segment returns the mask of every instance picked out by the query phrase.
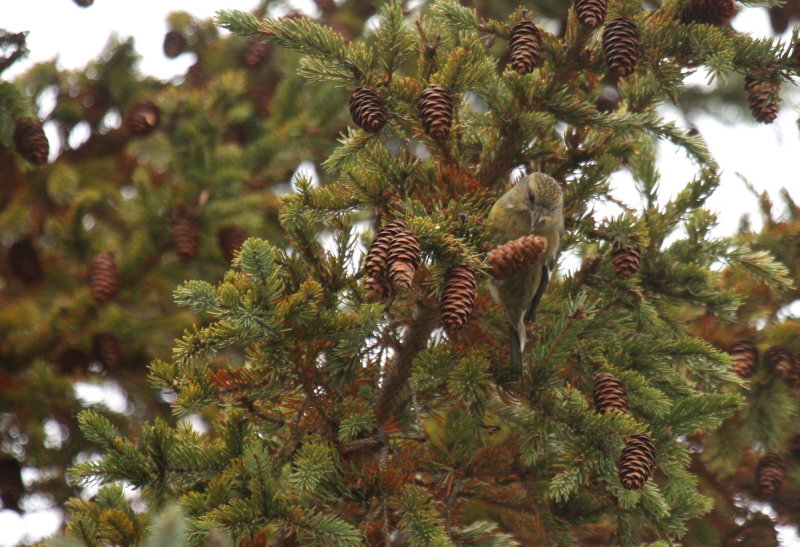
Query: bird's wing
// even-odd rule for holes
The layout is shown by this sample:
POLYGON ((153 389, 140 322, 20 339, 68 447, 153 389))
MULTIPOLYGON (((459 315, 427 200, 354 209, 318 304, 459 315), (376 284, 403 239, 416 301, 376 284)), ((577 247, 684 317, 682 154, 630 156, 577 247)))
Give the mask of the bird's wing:
POLYGON ((534 295, 529 308, 525 316, 525 322, 528 323, 535 322, 536 318, 536 311, 540 301, 545 291, 549 281, 550 268, 545 263, 541 268, 540 282, 534 295))

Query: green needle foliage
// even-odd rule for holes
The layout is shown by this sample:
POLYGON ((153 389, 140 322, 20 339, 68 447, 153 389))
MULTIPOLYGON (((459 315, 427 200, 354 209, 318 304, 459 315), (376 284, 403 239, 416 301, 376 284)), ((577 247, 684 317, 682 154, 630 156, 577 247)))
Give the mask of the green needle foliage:
POLYGON ((675 544, 714 504, 690 463, 703 448, 696 441, 745 406, 746 385, 731 369, 731 357, 689 328, 701 316, 731 326, 747 297, 747 287, 725 285, 720 263, 768 292, 792 288, 788 270, 760 247, 740 238, 713 238, 714 215, 704 205, 719 183, 718 167, 703 141, 659 114, 658 105, 681 94, 685 76, 703 66, 716 81, 768 66, 771 79, 788 80, 796 71, 787 45, 704 24, 677 21, 682 2, 668 2, 648 12, 635 0, 612 2, 608 17, 631 17, 642 37, 637 71, 626 79, 611 78, 602 54, 601 32, 580 27, 572 8, 562 7, 567 23, 563 37, 541 30, 541 63, 530 75, 510 71, 505 47, 514 23, 537 12, 514 11, 505 19, 484 19, 455 0, 436 0, 416 13, 406 14, 398 1, 386 1, 367 40, 348 43, 327 27, 303 18, 263 19, 237 11, 220 11, 217 24, 243 36, 259 38, 302 54, 298 68, 316 90, 322 80, 348 92, 360 85, 373 88, 391 116, 377 134, 348 129, 323 165, 330 184, 317 185, 300 173, 293 178, 294 192, 282 196, 278 216, 282 236, 249 238, 221 281, 185 281, 174 297, 202 320, 177 342, 171 359, 155 360, 150 366, 152 387, 173 395, 173 413, 193 416, 208 426, 207 431, 159 420, 142 427, 135 438, 121 434, 102 413, 83 411, 79 426, 104 457, 74 466, 73 483, 106 485, 92 500, 73 501, 70 531, 87 545, 140 542, 146 514, 133 514, 116 494, 120 482, 133 486, 152 511, 177 498, 187 518, 187 542, 198 545, 218 532, 243 545, 464 545, 675 544), (530 331, 522 381, 508 381, 505 317, 487 295, 487 241, 482 221, 518 168, 549 173, 563 184, 567 230, 555 274, 530 331), (367 301, 360 255, 371 237, 365 222, 401 218, 420 241, 421 263, 410 289, 378 302, 367 301), (476 273, 478 288, 471 320, 461 332, 441 330, 438 306, 447 269, 466 264, 476 273), (668 182, 683 188, 672 201, 660 203, 654 143, 669 140, 698 165, 693 180, 668 182), (456 103, 448 139, 426 136, 416 102, 422 90, 433 83, 445 87, 456 103), (654 468, 641 488, 626 489, 620 480, 622 451, 629 437, 646 433, 654 440, 654 468), (592 406, 593 379, 598 372, 610 372, 624 384, 629 410, 599 412, 592 406), (643 201, 639 209, 621 204, 612 217, 595 218, 595 205, 615 202, 608 177, 629 168, 643 201), (616 110, 602 112, 595 105, 610 85, 621 96, 616 110), (635 249, 633 270, 624 275, 616 259, 620 249, 635 249))

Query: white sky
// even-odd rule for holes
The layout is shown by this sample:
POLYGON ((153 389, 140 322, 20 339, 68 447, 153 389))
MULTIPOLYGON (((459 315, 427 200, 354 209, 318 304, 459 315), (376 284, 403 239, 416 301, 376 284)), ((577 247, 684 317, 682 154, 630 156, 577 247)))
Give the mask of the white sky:
MULTIPOLYGON (((199 18, 210 18, 217 9, 253 9, 258 0, 160 0, 156 2, 134 2, 119 0, 97 0, 90 8, 80 8, 70 0, 1 0, 4 7, 0 27, 10 31, 29 31, 28 44, 31 54, 2 75, 5 79, 22 73, 34 63, 57 57, 62 68, 80 68, 99 54, 111 33, 134 37, 137 51, 143 56, 139 68, 145 73, 165 79, 184 73, 193 60, 189 54, 170 61, 162 53, 163 36, 167 30, 166 15, 173 11, 184 10, 199 18)), ((800 202, 800 192, 797 188, 797 164, 800 157, 800 132, 797 125, 797 94, 795 89, 793 102, 785 100, 776 122, 770 125, 756 124, 749 121, 728 125, 708 116, 699 117, 694 121, 722 168, 722 186, 708 204, 719 213, 720 226, 716 233, 720 235, 733 233, 742 214, 751 212, 754 229, 761 227, 757 200, 747 191, 737 172, 760 190, 767 190, 777 203, 780 188, 787 187, 794 198, 800 202)), ((51 534, 58 529, 61 518, 58 512, 44 508, 43 500, 31 500, 30 509, 22 518, 12 511, 0 511, 0 547, 12 546, 22 542, 28 543, 51 534)), ((682 152, 668 144, 660 149, 661 185, 664 201, 676 194, 693 175, 695 168, 682 152)), ((771 32, 766 13, 762 9, 744 8, 733 22, 735 29, 766 37, 771 32)), ((616 196, 630 204, 639 205, 638 197, 628 175, 621 173, 614 177, 616 196)), ((781 545, 800 545, 793 532, 785 529, 781 535, 781 545)), ((312 0, 292 0, 292 4, 306 11, 314 11, 312 0)), ((701 73, 692 78, 692 83, 702 83, 705 76, 701 73)))

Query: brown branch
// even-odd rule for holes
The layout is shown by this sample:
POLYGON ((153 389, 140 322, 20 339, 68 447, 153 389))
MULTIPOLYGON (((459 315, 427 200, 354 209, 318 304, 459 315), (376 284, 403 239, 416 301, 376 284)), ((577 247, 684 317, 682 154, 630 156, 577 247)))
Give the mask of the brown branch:
POLYGON ((383 386, 375 406, 375 412, 379 423, 383 423, 394 415, 403 401, 407 400, 406 395, 407 387, 406 383, 411 370, 412 363, 416 356, 427 347, 428 339, 436 324, 439 315, 438 308, 419 300, 417 307, 417 314, 409 328, 405 339, 384 379, 383 386))

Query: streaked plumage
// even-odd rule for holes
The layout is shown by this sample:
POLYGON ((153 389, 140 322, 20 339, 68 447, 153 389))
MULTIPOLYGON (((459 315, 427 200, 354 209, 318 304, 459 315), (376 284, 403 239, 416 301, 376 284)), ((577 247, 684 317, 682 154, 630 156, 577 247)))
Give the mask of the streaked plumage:
POLYGON ((520 179, 514 186, 501 196, 492 208, 487 219, 487 228, 492 242, 497 246, 532 233, 546 238, 548 243, 546 252, 523 274, 507 280, 493 280, 490 289, 493 298, 504 308, 510 324, 511 352, 511 369, 518 379, 522 374, 522 355, 526 340, 526 324, 536 320, 536 309, 547 285, 558 251, 563 230, 563 200, 561 187, 555 179, 543 173, 534 173, 520 179))

